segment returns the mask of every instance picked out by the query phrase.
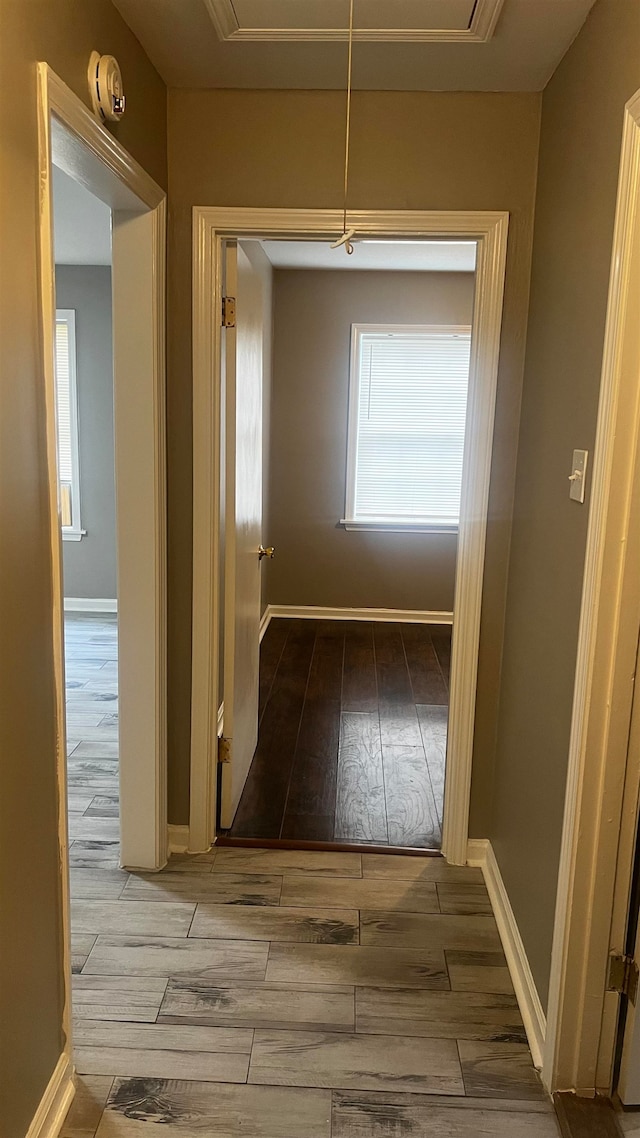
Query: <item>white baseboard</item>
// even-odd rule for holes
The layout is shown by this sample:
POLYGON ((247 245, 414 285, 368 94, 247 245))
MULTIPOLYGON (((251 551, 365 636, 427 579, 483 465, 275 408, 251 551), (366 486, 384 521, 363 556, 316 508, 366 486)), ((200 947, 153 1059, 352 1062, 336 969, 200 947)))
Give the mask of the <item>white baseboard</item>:
POLYGON ((74 612, 117 613, 117 600, 110 598, 72 598, 64 597, 64 612, 74 612))
POLYGON ((176 853, 184 853, 188 851, 189 847, 189 825, 178 825, 168 824, 168 846, 169 854, 176 853))
POLYGON ((279 617, 296 618, 306 618, 326 620, 354 620, 384 622, 419 623, 449 625, 453 624, 453 613, 441 611, 364 608, 337 608, 310 606, 268 605, 261 622, 261 639, 271 619, 279 617), (262 627, 264 621, 264 632, 262 627))
POLYGON ((73 1067, 71 1059, 67 1053, 63 1053, 59 1059, 26 1135, 26 1138, 57 1138, 69 1109, 75 1093, 73 1078, 73 1067))
POLYGON ((525 1028, 534 1063, 537 1068, 542 1067, 546 1027, 546 1019, 535 984, 524 946, 492 846, 488 839, 471 839, 468 843, 468 864, 482 869, 525 1028))
POLYGON ((269 625, 272 617, 271 606, 267 605, 261 617, 259 627, 259 642, 261 643, 269 625))

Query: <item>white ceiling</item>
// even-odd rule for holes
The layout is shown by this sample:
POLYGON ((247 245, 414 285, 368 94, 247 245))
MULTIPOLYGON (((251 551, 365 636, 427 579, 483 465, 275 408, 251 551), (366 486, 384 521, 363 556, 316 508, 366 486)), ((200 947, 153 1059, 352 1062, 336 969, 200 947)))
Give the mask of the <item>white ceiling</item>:
POLYGON ((54 165, 53 171, 54 239, 56 264, 94 265, 111 265, 111 211, 109 207, 54 165))
MULTIPOLYGON (((354 49, 354 88, 364 90, 442 90, 527 91, 543 89, 584 22, 595 0, 506 0, 495 30, 487 42, 356 42, 354 49)), ((260 42, 232 39, 222 43, 213 24, 212 8, 219 0, 113 0, 169 87, 209 88, 342 89, 345 83, 346 55, 344 42, 260 42)), ((244 23, 268 6, 273 15, 287 0, 234 0, 244 23)), ((389 10, 389 28, 398 9, 398 0, 355 0, 356 28, 367 23, 367 5, 376 3, 378 10, 389 10)), ((308 13, 312 10, 317 23, 318 0, 288 0, 308 13)), ((330 0, 341 7, 343 29, 348 26, 348 0, 330 0)), ((453 23, 469 17, 463 1, 453 23)))
POLYGON ((355 240, 353 255, 348 255, 343 248, 332 250, 328 243, 313 241, 282 241, 262 240, 261 245, 274 268, 379 271, 432 271, 471 272, 475 270, 476 258, 476 245, 472 242, 453 242, 419 241, 409 242, 359 241, 355 240))

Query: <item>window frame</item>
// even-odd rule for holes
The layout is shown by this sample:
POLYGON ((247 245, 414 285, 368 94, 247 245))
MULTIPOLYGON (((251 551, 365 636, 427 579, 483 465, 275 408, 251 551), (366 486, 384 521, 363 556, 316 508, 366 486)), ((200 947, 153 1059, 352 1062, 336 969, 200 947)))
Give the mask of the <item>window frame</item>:
MULTIPOLYGON (((78 402, 76 327, 76 309, 56 308, 55 323, 54 350, 57 358, 57 325, 65 322, 68 330, 69 349, 70 436, 71 464, 72 471, 71 492, 71 515, 73 520, 71 526, 61 525, 62 539, 66 541, 80 541, 86 533, 81 524, 80 495, 79 415, 78 402)), ((59 472, 59 445, 57 409, 58 405, 57 382, 56 377, 56 458, 59 472)))
POLYGON ((358 442, 358 427, 360 364, 363 335, 369 333, 391 334, 424 333, 464 334, 473 337, 472 324, 372 324, 354 323, 351 327, 351 338, 347 427, 347 444, 345 514, 340 523, 345 529, 376 532, 406 532, 457 534, 459 530, 459 518, 457 523, 435 522, 431 523, 414 520, 358 518, 355 513, 358 442))

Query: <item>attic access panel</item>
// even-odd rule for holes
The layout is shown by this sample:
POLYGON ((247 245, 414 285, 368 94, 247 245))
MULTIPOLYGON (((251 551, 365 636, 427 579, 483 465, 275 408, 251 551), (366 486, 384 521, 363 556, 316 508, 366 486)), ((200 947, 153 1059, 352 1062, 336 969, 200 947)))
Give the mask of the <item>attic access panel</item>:
MULTIPOLYGON (((460 43, 485 42, 492 37, 505 0, 357 0, 354 40, 385 42, 456 42, 460 43)), ((349 0, 204 0, 219 37, 223 41, 341 41, 348 37, 349 0)))

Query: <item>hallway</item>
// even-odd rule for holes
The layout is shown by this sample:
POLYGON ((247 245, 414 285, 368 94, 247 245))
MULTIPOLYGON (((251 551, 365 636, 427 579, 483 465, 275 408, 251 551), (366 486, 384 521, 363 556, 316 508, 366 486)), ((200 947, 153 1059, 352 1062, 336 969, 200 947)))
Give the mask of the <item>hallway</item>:
MULTIPOLYGON (((78 1091, 62 1138, 137 1138, 159 1122, 178 1138, 204 1133, 230 1138, 387 1138, 389 1134, 434 1138, 555 1138, 556 1121, 536 1075, 481 871, 448 866, 438 857, 221 847, 198 856, 174 856, 162 874, 131 874, 119 868, 117 801, 117 625, 114 617, 67 618, 67 648, 74 1036, 78 1091)), ((306 653, 318 691, 331 659, 354 657, 377 638, 380 683, 399 677, 391 647, 403 643, 395 626, 329 625, 274 620, 265 640, 272 682, 286 645, 306 653)), ((352 715, 375 715, 364 685, 354 686, 354 671, 338 669, 352 715)), ((269 671, 263 667, 263 706, 267 704, 269 671)), ((410 661, 413 628, 405 641, 410 661)))
POLYGON ((405 624, 277 618, 270 621, 261 646, 260 679, 260 724, 258 745, 230 835, 234 837, 356 843, 440 849, 441 839, 451 643, 451 627, 444 625, 405 624))
POLYGON ((424 1136, 547 1138, 557 1134, 553 1115, 535 1073, 488 898, 478 870, 447 867, 440 858, 306 851, 222 849, 192 858, 174 857, 162 875, 131 875, 115 867, 110 846, 93 843, 93 868, 75 858, 72 875, 74 937, 83 939, 83 952, 74 958, 75 1061, 80 1077, 78 1095, 63 1133, 66 1138, 136 1138, 161 1121, 168 1135, 214 1134, 231 1138, 383 1138, 390 1134, 424 1136))

